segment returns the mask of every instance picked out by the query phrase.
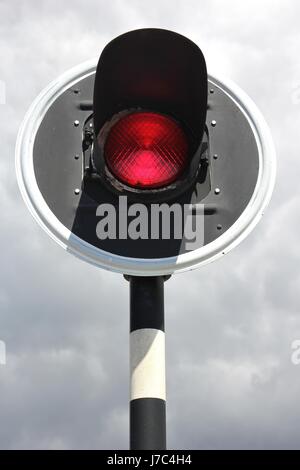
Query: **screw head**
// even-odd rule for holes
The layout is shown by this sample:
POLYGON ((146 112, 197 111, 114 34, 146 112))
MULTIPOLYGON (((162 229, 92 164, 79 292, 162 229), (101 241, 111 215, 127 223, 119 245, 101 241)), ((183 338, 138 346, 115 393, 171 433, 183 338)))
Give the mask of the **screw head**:
POLYGON ((215 160, 218 159, 218 155, 216 154, 214 154, 213 157, 215 160))
POLYGON ((220 224, 218 224, 217 227, 218 230, 222 230, 222 225, 220 224))
POLYGON ((212 127, 215 127, 217 123, 216 120, 212 120, 211 123, 212 127))
POLYGON ((219 195, 221 191, 220 188, 215 188, 215 191, 214 191, 216 195, 219 195))
POLYGON ((76 188, 74 191, 75 195, 79 195, 80 193, 80 189, 76 188))
POLYGON ((79 159, 79 155, 77 154, 73 157, 77 160, 79 159))
POLYGON ((74 122, 74 126, 77 127, 78 127, 80 123, 79 120, 75 120, 74 122))
POLYGON ((214 89, 212 87, 210 90, 211 95, 212 94, 214 93, 214 89))

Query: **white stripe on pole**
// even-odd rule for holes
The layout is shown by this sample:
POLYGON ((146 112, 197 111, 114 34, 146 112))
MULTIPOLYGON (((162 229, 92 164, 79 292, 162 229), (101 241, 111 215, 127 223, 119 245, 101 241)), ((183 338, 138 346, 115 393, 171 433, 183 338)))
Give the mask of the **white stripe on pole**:
POLYGON ((131 382, 131 400, 142 398, 156 398, 166 400, 165 367, 165 333, 161 330, 146 328, 132 331, 130 334, 130 360, 131 382))

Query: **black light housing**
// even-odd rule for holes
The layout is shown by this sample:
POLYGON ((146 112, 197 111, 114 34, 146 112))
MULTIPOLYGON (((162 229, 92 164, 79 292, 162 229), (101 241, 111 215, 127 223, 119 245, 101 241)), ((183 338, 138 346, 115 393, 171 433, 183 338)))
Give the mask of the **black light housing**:
POLYGON ((183 36, 170 31, 158 29, 141 29, 124 34, 116 38, 105 47, 100 57, 96 72, 93 101, 94 140, 92 154, 92 166, 107 186, 115 190, 145 196, 169 197, 183 191, 195 180, 200 168, 201 156, 207 155, 208 135, 204 138, 207 104, 207 73, 205 59, 198 46, 183 36), (119 179, 107 164, 105 152, 107 140, 119 120, 131 113, 156 113, 175 121, 182 130, 187 141, 187 162, 182 172, 178 172, 178 178, 157 188, 151 188, 129 185, 119 179))

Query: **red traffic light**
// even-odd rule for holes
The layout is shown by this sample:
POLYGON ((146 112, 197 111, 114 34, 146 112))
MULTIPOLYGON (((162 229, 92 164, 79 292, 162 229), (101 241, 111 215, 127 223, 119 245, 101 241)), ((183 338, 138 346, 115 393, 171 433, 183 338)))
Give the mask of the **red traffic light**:
POLYGON ((135 112, 120 118, 110 130, 105 142, 104 151, 104 158, 109 169, 115 178, 127 185, 135 188, 146 189, 160 188, 168 185, 175 181, 182 173, 186 167, 188 159, 188 143, 185 133, 175 120, 162 114, 151 112, 135 112))
MULTIPOLYGON (((131 31, 116 38, 104 48, 98 62, 94 83, 93 106, 93 127, 95 139, 93 143, 91 159, 92 169, 111 193, 125 194, 138 201, 164 201, 175 198, 191 189, 200 171, 202 156, 208 146, 204 141, 208 137, 205 133, 206 123, 208 82, 205 59, 199 47, 188 39, 174 32, 154 28, 131 31)), ((206 178, 204 166, 202 180, 206 178)), ((208 180, 210 175, 206 171, 208 180)))

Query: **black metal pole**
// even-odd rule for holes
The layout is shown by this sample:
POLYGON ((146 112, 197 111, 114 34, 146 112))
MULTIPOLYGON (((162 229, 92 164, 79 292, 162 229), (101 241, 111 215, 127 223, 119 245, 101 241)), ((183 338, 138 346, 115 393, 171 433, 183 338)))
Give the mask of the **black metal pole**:
POLYGON ((130 449, 135 450, 162 450, 166 449, 166 404, 165 381, 165 340, 164 317, 164 277, 128 277, 130 284, 130 358, 131 380, 130 415, 130 449))

